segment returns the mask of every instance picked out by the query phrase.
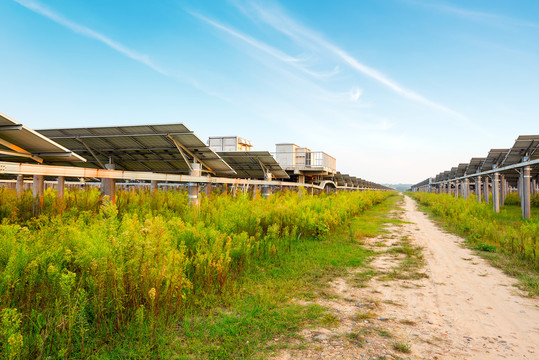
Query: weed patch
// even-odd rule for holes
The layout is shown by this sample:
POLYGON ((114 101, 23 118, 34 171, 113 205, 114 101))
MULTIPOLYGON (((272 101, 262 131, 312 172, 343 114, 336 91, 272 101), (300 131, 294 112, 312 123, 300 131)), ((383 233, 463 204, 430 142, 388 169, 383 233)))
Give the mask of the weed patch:
POLYGON ((289 192, 276 193, 269 199, 253 199, 247 194, 202 196, 199 210, 190 209, 186 192, 117 192, 116 206, 102 200, 98 190, 66 192, 64 201, 57 201, 55 191, 46 190, 44 211, 38 218, 31 217, 32 196, 25 192, 20 198, 10 189, 0 189, 0 308, 2 319, 0 343, 9 345, 0 349, 0 358, 44 358, 60 356, 66 358, 256 358, 273 346, 275 337, 292 338, 300 327, 330 321, 326 310, 316 305, 298 305, 293 298, 307 299, 316 297, 324 282, 349 268, 363 265, 370 253, 359 246, 360 225, 344 235, 361 215, 388 197, 387 193, 365 192, 310 196, 289 192))

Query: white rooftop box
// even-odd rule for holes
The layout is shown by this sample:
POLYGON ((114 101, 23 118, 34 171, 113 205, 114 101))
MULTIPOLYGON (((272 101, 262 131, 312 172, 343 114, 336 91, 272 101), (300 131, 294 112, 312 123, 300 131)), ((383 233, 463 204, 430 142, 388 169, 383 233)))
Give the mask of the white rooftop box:
POLYGON ((237 136, 223 136, 219 137, 210 137, 208 141, 208 145, 213 151, 218 152, 248 151, 250 151, 252 147, 252 143, 248 140, 237 136))

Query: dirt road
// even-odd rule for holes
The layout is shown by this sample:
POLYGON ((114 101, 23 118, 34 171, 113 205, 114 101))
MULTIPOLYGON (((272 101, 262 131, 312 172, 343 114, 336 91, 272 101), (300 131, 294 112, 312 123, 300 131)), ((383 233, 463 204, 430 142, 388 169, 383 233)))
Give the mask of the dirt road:
POLYGON ((422 359, 497 359, 502 358, 539 359, 539 300, 522 297, 512 285, 516 282, 461 245, 462 239, 444 232, 416 208, 415 202, 406 196, 395 216, 405 222, 388 227, 389 233, 366 241, 365 245, 377 252, 368 272, 361 268, 353 272, 346 278, 335 279, 331 285, 332 296, 315 300, 321 305, 328 307, 335 316, 338 326, 305 330, 302 335, 308 343, 306 349, 279 353, 277 359, 395 359, 399 358, 422 359))

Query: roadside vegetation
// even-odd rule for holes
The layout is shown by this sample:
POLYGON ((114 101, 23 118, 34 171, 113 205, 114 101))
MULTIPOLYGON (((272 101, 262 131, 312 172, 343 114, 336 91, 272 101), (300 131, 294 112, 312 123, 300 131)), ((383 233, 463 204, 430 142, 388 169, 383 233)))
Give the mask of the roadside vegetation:
POLYGON ((516 205, 509 205, 515 203, 514 194, 509 196, 498 214, 493 211, 492 204, 479 204, 474 196, 467 200, 446 194, 417 193, 407 193, 422 205, 424 210, 429 212, 445 226, 450 230, 466 238, 469 246, 479 251, 482 256, 489 259, 493 264, 501 268, 507 273, 519 279, 521 288, 531 296, 539 295, 539 204, 536 198, 533 202, 532 215, 531 220, 523 220, 520 207, 516 205))
POLYGON ((305 193, 285 192, 272 195, 270 199, 253 199, 249 194, 202 196, 200 209, 190 209, 184 192, 118 192, 115 205, 101 198, 98 190, 67 192, 63 201, 57 199, 54 191, 46 190, 43 213, 37 218, 31 217, 32 201, 30 192, 18 198, 12 190, 0 189, 0 358, 9 359, 43 358, 156 358, 203 359, 256 358, 281 346, 280 339, 294 337, 303 325, 327 321, 327 314, 321 306, 297 304, 289 299, 316 296, 324 281, 348 268, 360 266, 369 254, 356 240, 364 233, 376 233, 374 226, 363 227, 360 220, 368 209, 376 210, 392 194, 380 192, 360 192, 310 196, 305 193))

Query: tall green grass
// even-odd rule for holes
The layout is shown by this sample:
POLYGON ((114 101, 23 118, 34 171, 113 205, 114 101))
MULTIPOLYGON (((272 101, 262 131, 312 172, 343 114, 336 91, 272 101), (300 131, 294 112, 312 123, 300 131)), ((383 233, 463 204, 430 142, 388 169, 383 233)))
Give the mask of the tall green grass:
MULTIPOLYGON (((278 258, 292 251, 305 241, 319 241, 338 228, 348 226, 352 218, 385 199, 389 194, 380 192, 349 193, 315 196, 292 192, 277 193, 267 200, 243 194, 234 197, 224 194, 201 198, 200 209, 189 208, 185 192, 118 192, 115 205, 102 200, 97 190, 68 192, 63 200, 56 199, 55 191, 46 190, 43 213, 37 218, 31 218, 32 198, 28 192, 19 197, 11 190, 0 188, 0 317, 2 324, 0 331, 0 358, 81 358, 94 357, 117 341, 137 347, 144 353, 167 346, 170 339, 160 335, 172 331, 183 314, 224 304, 241 286, 243 273, 261 261, 278 258)), ((131 357, 128 352, 118 356, 131 357)))
MULTIPOLYGON (((522 220, 520 207, 514 206, 503 206, 498 214, 493 211, 491 204, 478 203, 474 196, 467 200, 461 198, 457 199, 453 196, 445 194, 417 193, 409 194, 432 211, 436 215, 442 218, 445 224, 460 233, 466 236, 471 245, 477 247, 483 244, 490 246, 494 246, 497 251, 516 257, 525 262, 534 269, 539 269, 539 211, 532 210, 532 220, 522 220)), ((507 203, 511 203, 511 197, 507 203)))

